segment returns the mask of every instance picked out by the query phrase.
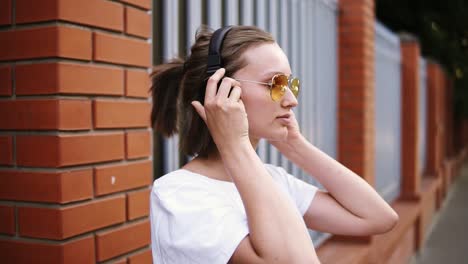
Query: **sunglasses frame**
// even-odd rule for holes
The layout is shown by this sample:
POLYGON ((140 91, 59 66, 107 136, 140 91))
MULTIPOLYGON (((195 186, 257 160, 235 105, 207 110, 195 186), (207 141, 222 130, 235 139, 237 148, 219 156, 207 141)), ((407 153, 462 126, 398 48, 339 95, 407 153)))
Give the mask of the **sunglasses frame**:
MULTIPOLYGON (((290 91, 291 89, 291 91, 296 98, 298 97, 300 89, 300 84, 298 85, 297 94, 295 94, 291 88, 292 83, 295 79, 296 80, 300 83, 300 80, 296 77, 291 76, 293 75, 288 76, 284 74, 275 74, 271 79, 271 81, 267 82, 262 82, 250 80, 241 79, 233 78, 234 80, 247 82, 260 84, 268 86, 270 91, 270 95, 273 101, 277 101, 278 100, 274 100, 272 95, 273 87, 273 80, 278 76, 286 76, 288 81, 287 86, 290 91)), ((284 95, 283 93, 282 98, 284 95)))

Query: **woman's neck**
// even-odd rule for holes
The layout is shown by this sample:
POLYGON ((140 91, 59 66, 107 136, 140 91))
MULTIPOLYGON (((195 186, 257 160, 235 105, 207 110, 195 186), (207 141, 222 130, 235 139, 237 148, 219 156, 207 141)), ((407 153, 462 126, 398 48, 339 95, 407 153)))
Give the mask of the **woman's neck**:
MULTIPOLYGON (((216 149, 205 157, 196 157, 182 168, 214 179, 226 181, 232 181, 231 177, 226 173, 222 159, 220 154, 216 149)), ((255 149, 257 147, 259 140, 251 138, 250 140, 253 148, 255 149)))

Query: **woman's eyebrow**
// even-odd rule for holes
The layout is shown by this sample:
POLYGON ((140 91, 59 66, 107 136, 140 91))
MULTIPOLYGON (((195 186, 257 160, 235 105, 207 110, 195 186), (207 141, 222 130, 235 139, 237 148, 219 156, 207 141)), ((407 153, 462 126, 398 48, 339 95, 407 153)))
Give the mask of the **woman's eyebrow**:
POLYGON ((273 71, 269 72, 265 72, 267 73, 260 75, 265 78, 267 77, 271 77, 277 74, 283 74, 288 76, 291 74, 287 74, 284 72, 276 71, 273 71))

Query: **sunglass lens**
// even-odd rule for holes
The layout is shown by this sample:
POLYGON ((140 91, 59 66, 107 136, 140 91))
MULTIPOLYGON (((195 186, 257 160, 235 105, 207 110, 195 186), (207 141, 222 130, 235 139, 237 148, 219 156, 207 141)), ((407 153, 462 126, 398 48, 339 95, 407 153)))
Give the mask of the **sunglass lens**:
POLYGON ((272 83, 271 96, 274 101, 277 101, 281 99, 284 95, 286 91, 288 84, 288 77, 284 75, 275 75, 272 80, 272 83))
POLYGON ((295 97, 297 98, 299 93, 300 87, 300 82, 298 78, 294 78, 293 80, 292 78, 291 85, 291 90, 295 97))

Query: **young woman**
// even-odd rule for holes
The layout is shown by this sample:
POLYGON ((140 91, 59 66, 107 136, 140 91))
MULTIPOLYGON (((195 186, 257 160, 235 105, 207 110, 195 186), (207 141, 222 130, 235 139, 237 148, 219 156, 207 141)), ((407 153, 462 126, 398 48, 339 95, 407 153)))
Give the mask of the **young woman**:
POLYGON ((355 236, 377 234, 389 231, 396 224, 398 216, 386 202, 360 177, 316 148, 302 136, 292 109, 298 104, 299 80, 293 77, 287 57, 269 33, 252 26, 236 26, 228 29, 221 41, 220 55, 222 67, 211 75, 207 73, 208 53, 212 32, 204 28, 199 31, 187 61, 176 60, 156 67, 152 75, 152 89, 153 101, 152 120, 154 128, 167 136, 179 132, 181 150, 186 154, 196 157, 180 169, 165 175, 155 181, 151 194, 151 218, 153 263, 320 263, 306 228, 330 233, 355 236), (293 177, 282 168, 263 163, 254 151, 261 138, 266 139, 291 161, 299 166, 323 185, 327 191, 319 190, 315 187, 293 177))

